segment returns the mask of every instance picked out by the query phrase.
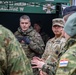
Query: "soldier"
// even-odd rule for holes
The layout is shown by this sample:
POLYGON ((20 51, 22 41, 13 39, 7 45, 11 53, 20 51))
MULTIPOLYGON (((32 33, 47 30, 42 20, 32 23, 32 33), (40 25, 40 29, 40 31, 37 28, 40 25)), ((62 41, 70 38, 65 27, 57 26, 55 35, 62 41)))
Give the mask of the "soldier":
MULTIPOLYGON (((29 60, 30 58, 30 60, 35 56, 41 57, 42 53, 43 55, 45 45, 44 44, 44 43, 39 33, 37 31, 36 33, 36 29, 35 31, 31 25, 30 19, 29 16, 25 15, 24 15, 20 17, 20 28, 19 26, 18 31, 15 32, 15 35, 18 40, 21 44, 29 60)), ((33 70, 35 74, 33 75, 37 75, 39 73, 37 69, 33 69, 33 70)))
POLYGON ((42 53, 43 55, 44 49, 44 44, 42 39, 40 35, 38 35, 40 34, 36 32, 31 25, 31 24, 29 16, 25 15, 24 15, 20 17, 20 27, 18 29, 15 33, 15 35, 21 44, 28 58, 31 59, 35 56, 41 57, 42 53))
POLYGON ((43 32, 41 23, 40 22, 40 21, 34 23, 34 28, 41 36, 43 40, 45 45, 46 45, 47 41, 51 38, 44 32, 43 32))
MULTIPOLYGON (((64 24, 64 20, 61 18, 56 18, 51 21, 53 22, 52 29, 55 35, 55 37, 54 37, 47 42, 44 54, 43 53, 42 58, 44 61, 48 59, 49 55, 51 56, 50 61, 52 63, 56 62, 56 61, 58 58, 58 56, 64 46, 66 41, 64 37, 62 35, 63 28, 64 24)), ((44 75, 44 74, 43 73, 43 75, 44 75)))
POLYGON ((12 32, 6 28, 1 25, 0 26, 0 75, 33 75, 32 69, 29 61, 26 56, 24 51, 23 51, 22 47, 14 36, 12 32))
POLYGON ((62 35, 63 28, 64 24, 64 20, 61 18, 56 18, 52 20, 53 25, 52 26, 52 30, 55 35, 54 37, 47 42, 44 54, 42 55, 42 59, 45 60, 47 59, 50 54, 52 56, 53 55, 57 60, 58 56, 58 54, 62 51, 60 51, 63 47, 64 46, 66 41, 64 37, 62 35))
POLYGON ((65 47, 64 46, 63 50, 62 54, 64 55, 61 56, 59 61, 57 70, 56 75, 76 75, 76 6, 70 6, 72 7, 68 7, 65 9, 64 10, 65 13, 69 13, 68 14, 64 14, 65 16, 63 17, 67 20, 64 28, 65 33, 65 37, 67 40, 65 47))
POLYGON ((50 62, 51 54, 45 62, 44 62, 38 58, 38 59, 32 61, 32 65, 33 64, 37 65, 32 68, 39 68, 46 72, 47 74, 52 75, 76 75, 76 6, 70 6, 72 7, 68 7, 64 10, 67 10, 65 11, 66 13, 64 17, 68 15, 70 16, 66 17, 67 21, 64 27, 64 31, 66 32, 65 35, 65 39, 66 37, 67 41, 64 47, 61 52, 60 52, 58 56, 60 58, 54 63, 52 63, 50 62))

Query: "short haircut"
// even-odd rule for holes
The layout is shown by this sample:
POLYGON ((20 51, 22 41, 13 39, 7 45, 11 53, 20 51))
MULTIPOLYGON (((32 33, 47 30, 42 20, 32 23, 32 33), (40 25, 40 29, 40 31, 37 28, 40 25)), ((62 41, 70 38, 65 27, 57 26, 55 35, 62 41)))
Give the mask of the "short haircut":
POLYGON ((20 18, 20 20, 23 19, 28 19, 30 22, 30 17, 26 15, 22 15, 20 18))

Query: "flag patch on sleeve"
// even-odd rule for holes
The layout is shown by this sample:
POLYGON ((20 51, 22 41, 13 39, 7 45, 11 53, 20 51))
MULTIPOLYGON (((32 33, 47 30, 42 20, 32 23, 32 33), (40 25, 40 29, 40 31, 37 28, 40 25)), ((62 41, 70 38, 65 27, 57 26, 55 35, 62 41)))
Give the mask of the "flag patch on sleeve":
POLYGON ((59 65, 59 67, 66 67, 68 64, 68 60, 60 60, 59 65))

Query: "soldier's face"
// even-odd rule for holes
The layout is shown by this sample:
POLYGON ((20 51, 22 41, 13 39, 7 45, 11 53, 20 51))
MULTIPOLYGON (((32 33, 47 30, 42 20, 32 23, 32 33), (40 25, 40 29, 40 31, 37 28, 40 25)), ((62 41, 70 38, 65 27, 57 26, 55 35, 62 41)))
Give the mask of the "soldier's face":
POLYGON ((30 19, 21 19, 20 22, 20 26, 23 31, 24 31, 28 30, 31 24, 29 20, 30 19))
POLYGON ((40 32, 41 28, 38 24, 34 24, 34 29, 38 32, 40 32))
POLYGON ((55 35, 61 35, 63 30, 63 28, 61 26, 55 25, 52 27, 52 29, 55 35))

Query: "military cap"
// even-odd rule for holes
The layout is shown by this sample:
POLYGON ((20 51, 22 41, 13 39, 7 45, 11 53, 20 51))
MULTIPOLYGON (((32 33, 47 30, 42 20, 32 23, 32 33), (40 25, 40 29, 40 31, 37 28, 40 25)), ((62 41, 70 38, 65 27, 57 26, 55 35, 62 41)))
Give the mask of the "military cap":
POLYGON ((64 27, 64 20, 61 18, 56 18, 52 20, 52 26, 57 25, 62 26, 60 27, 64 27))
POLYGON ((68 14, 76 12, 76 6, 69 6, 71 7, 66 7, 63 11, 63 16, 67 15, 68 14))

